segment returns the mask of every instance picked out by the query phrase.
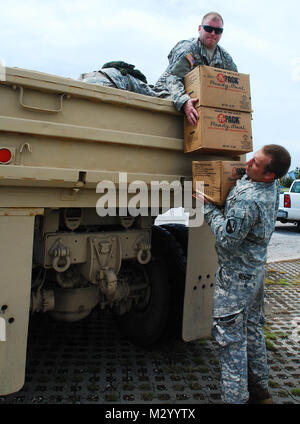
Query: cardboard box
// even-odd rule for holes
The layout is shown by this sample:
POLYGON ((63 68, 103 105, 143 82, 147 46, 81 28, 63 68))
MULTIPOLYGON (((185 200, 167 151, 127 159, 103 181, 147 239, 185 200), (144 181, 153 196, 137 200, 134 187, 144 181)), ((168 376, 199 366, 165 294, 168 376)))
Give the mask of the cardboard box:
POLYGON ((252 115, 249 113, 204 107, 198 107, 197 110, 200 116, 197 125, 193 126, 188 122, 186 116, 184 119, 184 153, 198 150, 200 151, 214 153, 228 153, 236 155, 247 153, 252 151, 252 130, 251 123, 252 115))
POLYGON ((191 98, 199 97, 199 106, 203 106, 248 112, 252 112, 250 88, 250 78, 248 74, 243 74, 232 71, 201 65, 188 73, 184 78, 186 92, 191 98))
POLYGON ((193 183, 193 191, 196 191, 196 181, 203 181, 204 185, 204 193, 208 198, 210 200, 217 205, 222 206, 225 202, 231 187, 235 185, 236 181, 242 177, 245 173, 246 167, 246 162, 228 161, 192 161, 193 183))

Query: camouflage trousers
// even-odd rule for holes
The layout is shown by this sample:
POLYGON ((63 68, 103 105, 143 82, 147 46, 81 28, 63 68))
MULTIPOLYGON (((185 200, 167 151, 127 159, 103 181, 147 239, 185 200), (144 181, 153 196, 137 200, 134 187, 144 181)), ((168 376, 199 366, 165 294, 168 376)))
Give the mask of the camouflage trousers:
POLYGON ((224 403, 240 404, 246 403, 249 397, 248 385, 268 388, 269 369, 267 363, 267 356, 263 328, 265 323, 264 306, 264 285, 265 271, 255 275, 229 272, 221 269, 217 272, 216 281, 213 327, 212 333, 219 346, 219 355, 221 371, 221 395, 224 403), (222 304, 222 296, 227 312, 217 307, 222 304), (232 308, 230 311, 230 298, 232 302, 232 308), (224 311, 222 316, 216 312, 224 311))
POLYGON ((142 94, 149 96, 156 97, 156 94, 151 87, 142 81, 129 75, 123 75, 116 69, 107 68, 102 71, 85 73, 80 75, 79 80, 84 82, 96 84, 103 86, 109 87, 116 88, 137 93, 142 94))

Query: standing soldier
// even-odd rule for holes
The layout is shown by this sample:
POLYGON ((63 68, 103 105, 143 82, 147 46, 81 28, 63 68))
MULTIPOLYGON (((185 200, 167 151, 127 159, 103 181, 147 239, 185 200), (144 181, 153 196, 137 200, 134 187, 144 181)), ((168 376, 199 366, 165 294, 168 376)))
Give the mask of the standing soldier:
POLYGON ((204 201, 204 217, 216 238, 216 247, 219 265, 216 275, 213 316, 213 335, 219 346, 221 371, 221 393, 224 403, 246 403, 249 397, 249 403, 273 403, 267 387, 269 374, 263 328, 265 322, 264 311, 264 290, 265 266, 267 255, 267 247, 275 227, 279 198, 279 184, 277 180, 286 174, 290 165, 290 154, 280 145, 267 145, 254 154, 253 158, 247 162, 246 174, 231 190, 226 201, 224 213, 200 195, 194 196, 204 201))
POLYGON ((192 125, 196 124, 199 117, 198 113, 194 106, 198 99, 196 98, 192 99, 185 91, 183 78, 186 74, 199 65, 203 65, 236 71, 237 68, 231 57, 222 47, 217 45, 220 40, 223 32, 223 18, 218 13, 210 12, 204 16, 201 24, 198 29, 200 37, 179 41, 168 55, 169 64, 166 70, 155 84, 154 89, 158 97, 170 98, 173 102, 178 111, 184 110, 188 120, 192 125))

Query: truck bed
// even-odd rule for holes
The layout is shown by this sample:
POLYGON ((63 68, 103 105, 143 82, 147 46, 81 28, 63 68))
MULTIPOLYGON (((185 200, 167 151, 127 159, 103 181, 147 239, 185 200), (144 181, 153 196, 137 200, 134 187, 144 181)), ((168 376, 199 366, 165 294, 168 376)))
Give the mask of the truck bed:
POLYGON ((119 172, 127 172, 128 181, 142 180, 148 183, 152 180, 160 180, 172 181, 184 178, 191 179, 192 169, 192 160, 209 160, 214 156, 194 153, 190 154, 183 154, 183 115, 178 113, 170 101, 125 91, 82 82, 67 78, 16 68, 6 68, 6 81, 0 81, 0 146, 12 149, 14 156, 10 164, 0 165, 0 207, 60 207, 84 204, 86 207, 95 205, 95 188, 97 183, 108 179, 118 184, 119 172), (68 189, 80 188, 81 194, 71 195, 67 190, 58 197, 56 188, 68 189))

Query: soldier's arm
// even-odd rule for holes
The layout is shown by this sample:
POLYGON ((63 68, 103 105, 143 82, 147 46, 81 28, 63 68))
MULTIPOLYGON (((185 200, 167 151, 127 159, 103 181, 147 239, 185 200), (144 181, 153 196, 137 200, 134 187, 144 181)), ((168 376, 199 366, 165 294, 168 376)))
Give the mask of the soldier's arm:
POLYGON ((198 118, 199 120, 199 115, 195 106, 198 101, 198 98, 191 99, 189 95, 185 91, 184 85, 183 83, 183 79, 171 74, 169 74, 166 79, 166 84, 172 100, 177 110, 184 112, 188 120, 191 125, 196 125, 198 118))
POLYGON ((178 111, 182 111, 183 106, 189 99, 190 101, 190 96, 186 93, 184 85, 184 77, 187 73, 191 71, 193 67, 193 63, 191 60, 190 47, 191 47, 189 42, 184 41, 177 44, 171 52, 169 56, 169 62, 168 73, 166 77, 166 81, 167 87, 169 91, 173 102, 178 111))
POLYGON ((230 252, 232 252, 239 248, 253 226, 257 222, 258 216, 258 210, 255 202, 247 201, 244 200, 239 202, 235 202, 234 207, 228 210, 226 216, 215 206, 211 203, 204 206, 205 219, 214 234, 216 238, 216 244, 230 252))
POLYGON ((223 48, 222 49, 222 53, 224 65, 225 69, 231 70, 235 72, 238 72, 238 69, 232 58, 228 52, 223 48))
POLYGON ((238 72, 238 69, 232 58, 229 56, 228 64, 227 67, 228 65, 227 69, 230 70, 235 71, 233 72, 238 72))
POLYGON ((171 73, 167 73, 169 74, 166 77, 166 84, 172 100, 175 106, 178 111, 182 111, 182 108, 185 103, 189 100, 190 100, 190 97, 185 91, 183 80, 183 77, 180 77, 171 73))

